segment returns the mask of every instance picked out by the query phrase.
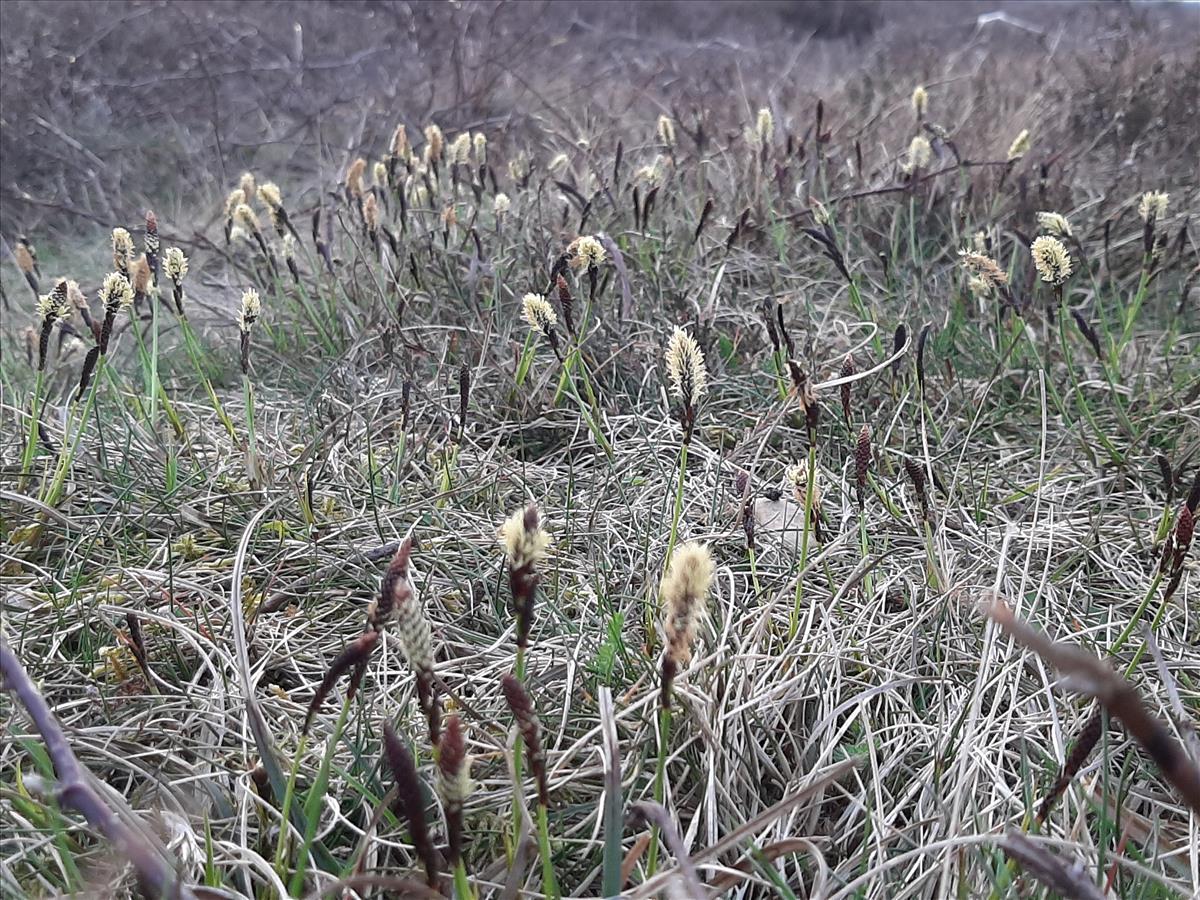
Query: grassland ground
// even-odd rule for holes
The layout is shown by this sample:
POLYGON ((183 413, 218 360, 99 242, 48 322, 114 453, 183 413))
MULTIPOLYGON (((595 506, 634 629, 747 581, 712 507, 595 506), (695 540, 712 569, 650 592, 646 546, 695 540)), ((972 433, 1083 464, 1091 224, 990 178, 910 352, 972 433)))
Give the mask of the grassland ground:
POLYGON ((20 662, 90 775, 74 788, 21 698, 5 691, 0 773, 0 879, 11 896, 132 895, 139 871, 148 893, 201 896, 924 897, 1193 897, 1200 891, 1200 812, 1102 689, 982 610, 999 601, 1042 634, 1081 647, 1131 683, 1187 774, 1200 756, 1200 597, 1188 524, 1200 503, 1200 312, 1195 228, 1200 75, 1195 19, 1178 9, 1050 4, 955 4, 936 27, 911 24, 930 4, 764 4, 755 20, 722 5, 244 4, 215 20, 198 4, 58 4, 62 27, 47 29, 36 4, 5 4, 4 135, 0 491, 5 669, 20 662), (116 814, 110 829, 84 820, 89 797, 116 814), (461 725, 473 781, 454 768, 461 725))

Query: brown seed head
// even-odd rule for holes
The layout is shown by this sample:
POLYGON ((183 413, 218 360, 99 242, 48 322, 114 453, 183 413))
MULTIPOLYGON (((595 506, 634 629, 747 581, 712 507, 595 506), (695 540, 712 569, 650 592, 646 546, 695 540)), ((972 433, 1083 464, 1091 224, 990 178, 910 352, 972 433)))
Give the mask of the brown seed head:
MULTIPOLYGON (((849 426, 851 416, 852 382, 844 382, 840 387, 841 403, 846 424, 849 426)), ((840 371, 840 378, 845 379, 853 377, 856 373, 856 366, 852 354, 847 354, 840 371)))
POLYGON ((549 795, 546 775, 545 756, 541 741, 540 725, 530 696, 520 681, 510 674, 505 674, 502 678, 501 687, 507 703, 513 715, 525 746, 531 770, 534 774, 538 792, 539 804, 543 806, 549 806, 549 795))
POLYGON ((664 656, 662 703, 669 706, 671 685, 675 673, 690 660, 699 624, 705 612, 714 569, 713 561, 707 546, 694 542, 687 542, 676 549, 661 584, 660 591, 664 614, 664 629, 666 633, 666 644, 664 656))
POLYGON ((397 797, 402 814, 407 822, 414 849, 421 859, 426 872, 427 883, 431 886, 438 884, 438 862, 434 846, 429 834, 424 801, 420 781, 412 755, 405 744, 398 736, 389 722, 385 720, 383 724, 383 741, 385 757, 397 786, 397 797))
POLYGON ((856 475, 856 481, 859 494, 860 506, 863 501, 863 493, 866 485, 871 453, 871 432, 869 426, 863 425, 859 435, 854 455, 856 475))

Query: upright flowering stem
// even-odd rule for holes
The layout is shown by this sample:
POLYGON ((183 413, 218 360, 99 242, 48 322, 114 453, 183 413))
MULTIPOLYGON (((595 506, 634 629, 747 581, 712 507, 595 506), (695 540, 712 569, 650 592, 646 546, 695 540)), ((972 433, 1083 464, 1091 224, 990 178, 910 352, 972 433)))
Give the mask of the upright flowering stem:
MULTIPOLYGON (((529 506, 512 514, 499 528, 499 538, 505 554, 517 631, 517 647, 513 678, 519 686, 525 680, 526 658, 535 606, 536 594, 541 578, 537 565, 545 560, 551 537, 541 528, 538 508, 533 503, 529 506)), ((513 833, 514 841, 520 832, 522 806, 520 795, 520 785, 522 778, 522 760, 519 752, 514 759, 513 833)))
MULTIPOLYGON (((683 432, 679 455, 677 479, 672 514, 672 521, 664 564, 664 571, 669 570, 672 563, 682 513, 684 484, 686 473, 688 450, 694 431, 698 404, 707 389, 707 370, 702 353, 694 338, 684 330, 676 327, 668 344, 665 360, 673 394, 680 400, 680 416, 683 432)), ((648 609, 647 633, 648 639, 653 632, 648 609)))
POLYGON ((801 539, 801 549, 793 609, 789 622, 788 640, 793 639, 798 629, 805 569, 807 565, 810 534, 815 524, 814 515, 816 471, 816 445, 810 442, 807 460, 807 476, 804 497, 803 527, 801 539))
POLYGON ((261 299, 257 291, 251 287, 243 293, 237 321, 240 334, 240 361, 243 378, 243 390, 247 429, 247 473, 250 484, 255 487, 260 486, 260 468, 254 421, 254 394, 253 387, 249 374, 251 339, 252 328, 261 315, 261 299))

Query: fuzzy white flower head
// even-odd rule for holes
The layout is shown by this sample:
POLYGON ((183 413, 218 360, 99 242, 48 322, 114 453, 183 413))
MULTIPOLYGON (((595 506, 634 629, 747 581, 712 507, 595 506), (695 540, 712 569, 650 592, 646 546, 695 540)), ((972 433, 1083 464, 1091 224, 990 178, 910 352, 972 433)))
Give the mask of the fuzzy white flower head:
POLYGON ((364 222, 368 231, 375 234, 378 231, 380 222, 380 216, 378 202, 374 193, 370 193, 365 196, 362 206, 362 214, 364 222))
POLYGON ((548 166, 549 170, 553 173, 558 174, 568 166, 569 159, 566 153, 559 153, 551 160, 548 166))
POLYGON ((575 239, 568 247, 567 251, 569 263, 573 269, 592 269, 603 263, 607 257, 604 247, 594 236, 583 236, 575 239))
MULTIPOLYGON (((807 494, 809 482, 809 472, 806 459, 789 466, 785 472, 785 483, 790 490, 795 501, 802 504, 807 502, 807 494)), ((818 469, 818 477, 814 478, 812 483, 814 505, 819 503, 821 495, 820 477, 818 469)))
POLYGON ((282 198, 280 189, 274 182, 267 182, 259 186, 257 192, 258 199, 263 206, 272 211, 276 210, 282 206, 282 198))
POLYGON ((644 183, 651 186, 659 184, 663 179, 665 172, 665 164, 661 155, 658 155, 651 164, 640 167, 635 173, 634 178, 636 182, 644 183))
POLYGON ((226 219, 232 219, 236 208, 247 201, 247 197, 244 191, 240 187, 232 190, 227 196, 224 209, 226 219))
POLYGON ((129 232, 124 227, 117 227, 112 230, 112 248, 115 267, 120 271, 126 271, 134 252, 134 243, 129 232))
POLYGON ((74 309, 68 299, 67 284, 65 279, 61 279, 52 292, 38 297, 36 305, 36 315, 44 321, 48 319, 52 322, 71 317, 74 309))
POLYGON ((132 305, 134 298, 133 288, 126 276, 119 272, 114 272, 106 276, 99 293, 99 299, 107 315, 114 315, 121 309, 132 305))
POLYGON ((1165 217, 1168 207, 1169 195, 1161 191, 1151 191, 1143 194, 1139 203, 1138 212, 1143 221, 1148 223, 1158 221, 1165 217))
POLYGON ((285 260, 294 260, 296 251, 296 242, 294 236, 290 233, 286 233, 282 239, 282 253, 285 260))
POLYGON ((668 344, 666 355, 666 367, 672 386, 673 393, 687 406, 694 407, 707 390, 707 371, 703 356, 694 338, 682 328, 676 327, 668 344))
POLYGON ((531 172, 530 162, 526 153, 522 150, 517 156, 509 160, 507 164, 507 168, 509 176, 513 181, 519 182, 525 179, 531 172))
POLYGON ((425 154, 427 160, 436 162, 442 158, 444 150, 444 136, 439 126, 435 124, 429 124, 424 130, 424 134, 426 142, 425 154))
POLYGON ((775 127, 773 113, 767 106, 759 109, 756 120, 755 131, 755 136, 756 144, 759 149, 766 147, 770 144, 774 134, 775 127))
POLYGON ((552 541, 550 536, 541 526, 536 506, 531 506, 515 511, 498 528, 498 539, 504 550, 509 566, 514 569, 520 569, 528 565, 540 563, 546 558, 552 541))
POLYGON ((960 263, 969 273, 983 278, 995 288, 1006 288, 1009 283, 1008 275, 998 264, 995 260, 985 254, 964 249, 959 251, 960 263))
POLYGON ((244 333, 248 333, 261 315, 262 307, 260 296, 256 289, 250 288, 244 291, 242 298, 237 320, 240 330, 244 333))
POLYGON ((971 275, 968 279, 968 291, 976 298, 985 298, 990 297, 993 291, 993 283, 988 279, 981 275, 971 275))
POLYGON ((552 307, 543 295, 535 293, 526 293, 522 300, 522 316, 532 329, 543 335, 548 335, 557 321, 557 317, 552 307))
POLYGON ((389 184, 388 170, 386 164, 381 161, 375 161, 372 166, 372 171, 373 183, 381 188, 387 188, 389 184))
POLYGON ((1067 219, 1057 212, 1043 211, 1037 213, 1036 218, 1040 229, 1046 233, 1060 238, 1072 236, 1073 232, 1072 227, 1067 219))
POLYGON ((1070 255, 1060 240, 1048 235, 1036 237, 1031 246, 1031 252, 1036 270, 1043 282, 1055 285, 1062 285, 1072 273, 1072 263, 1070 255))
POLYGON ((392 155, 403 161, 409 157, 410 148, 405 125, 402 123, 396 126, 392 136, 390 146, 392 155))
POLYGON ((241 203, 235 208, 234 213, 235 221, 239 224, 247 231, 253 233, 257 233, 261 230, 257 215, 247 203, 241 203))
POLYGON ((928 97, 927 92, 924 86, 918 85, 914 90, 912 94, 911 101, 913 109, 918 118, 923 118, 927 109, 928 97))
POLYGON ((239 187, 243 192, 245 198, 248 199, 256 195, 256 183, 253 174, 247 171, 242 174, 239 181, 239 187))
POLYGON ((1016 161, 1028 153, 1031 146, 1030 134, 1028 129, 1023 129, 1015 138, 1009 148, 1006 159, 1010 162, 1016 161))
POLYGON ((471 137, 469 132, 461 132, 454 140, 451 144, 449 153, 451 161, 455 164, 460 165, 468 165, 470 161, 471 147, 471 137))
POLYGON ((932 158, 932 150, 929 140, 922 135, 917 135, 912 138, 905 160, 902 164, 902 168, 905 174, 910 174, 919 169, 927 168, 932 158))
POLYGON ((166 250, 164 260, 164 267, 168 277, 177 284, 183 281, 188 271, 188 260, 183 251, 177 247, 171 247, 166 250))
POLYGON ((665 613, 664 623, 667 639, 666 653, 676 666, 682 666, 690 660, 698 626, 706 612, 708 596, 714 572, 714 565, 708 547, 696 542, 688 542, 678 547, 673 554, 668 570, 661 583, 660 592, 665 613))
POLYGON ((668 148, 673 148, 676 143, 676 133, 673 120, 668 116, 664 114, 659 116, 657 122, 657 133, 659 141, 662 145, 668 148))
POLYGON ((511 200, 505 193, 497 193, 493 200, 493 213, 497 218, 501 218, 508 214, 511 208, 511 200))
POLYGON ((479 166, 485 166, 487 159, 487 136, 480 132, 474 134, 472 140, 474 157, 475 163, 479 166))

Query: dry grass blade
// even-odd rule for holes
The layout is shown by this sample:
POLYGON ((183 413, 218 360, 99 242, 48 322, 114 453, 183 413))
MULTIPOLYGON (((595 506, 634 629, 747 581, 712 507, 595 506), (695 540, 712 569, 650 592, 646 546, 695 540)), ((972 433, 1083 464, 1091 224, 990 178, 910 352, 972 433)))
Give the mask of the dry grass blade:
POLYGON ((182 900, 195 900, 192 888, 183 882, 174 865, 167 862, 165 850, 155 845, 144 830, 139 833, 124 822, 92 787, 87 770, 80 764, 55 716, 4 638, 0 635, 0 673, 4 689, 11 691, 26 710, 42 737, 58 778, 57 797, 63 805, 77 810, 114 845, 118 852, 132 863, 146 892, 154 897, 176 897, 182 900))
POLYGON ((631 808, 631 820, 635 828, 649 823, 657 826, 676 861, 677 871, 674 877, 681 879, 685 889, 684 896, 698 898, 704 895, 699 876, 691 860, 674 823, 664 807, 659 804, 647 801, 633 804, 631 808))
MULTIPOLYGON (((786 815, 802 803, 836 782, 863 763, 863 759, 851 759, 843 761, 818 772, 809 783, 737 828, 720 840, 702 851, 692 854, 690 858, 693 865, 710 861, 735 848, 744 840, 766 827, 777 819, 786 815)), ((628 892, 630 900, 651 897, 665 886, 672 876, 673 870, 665 870, 628 892)))

